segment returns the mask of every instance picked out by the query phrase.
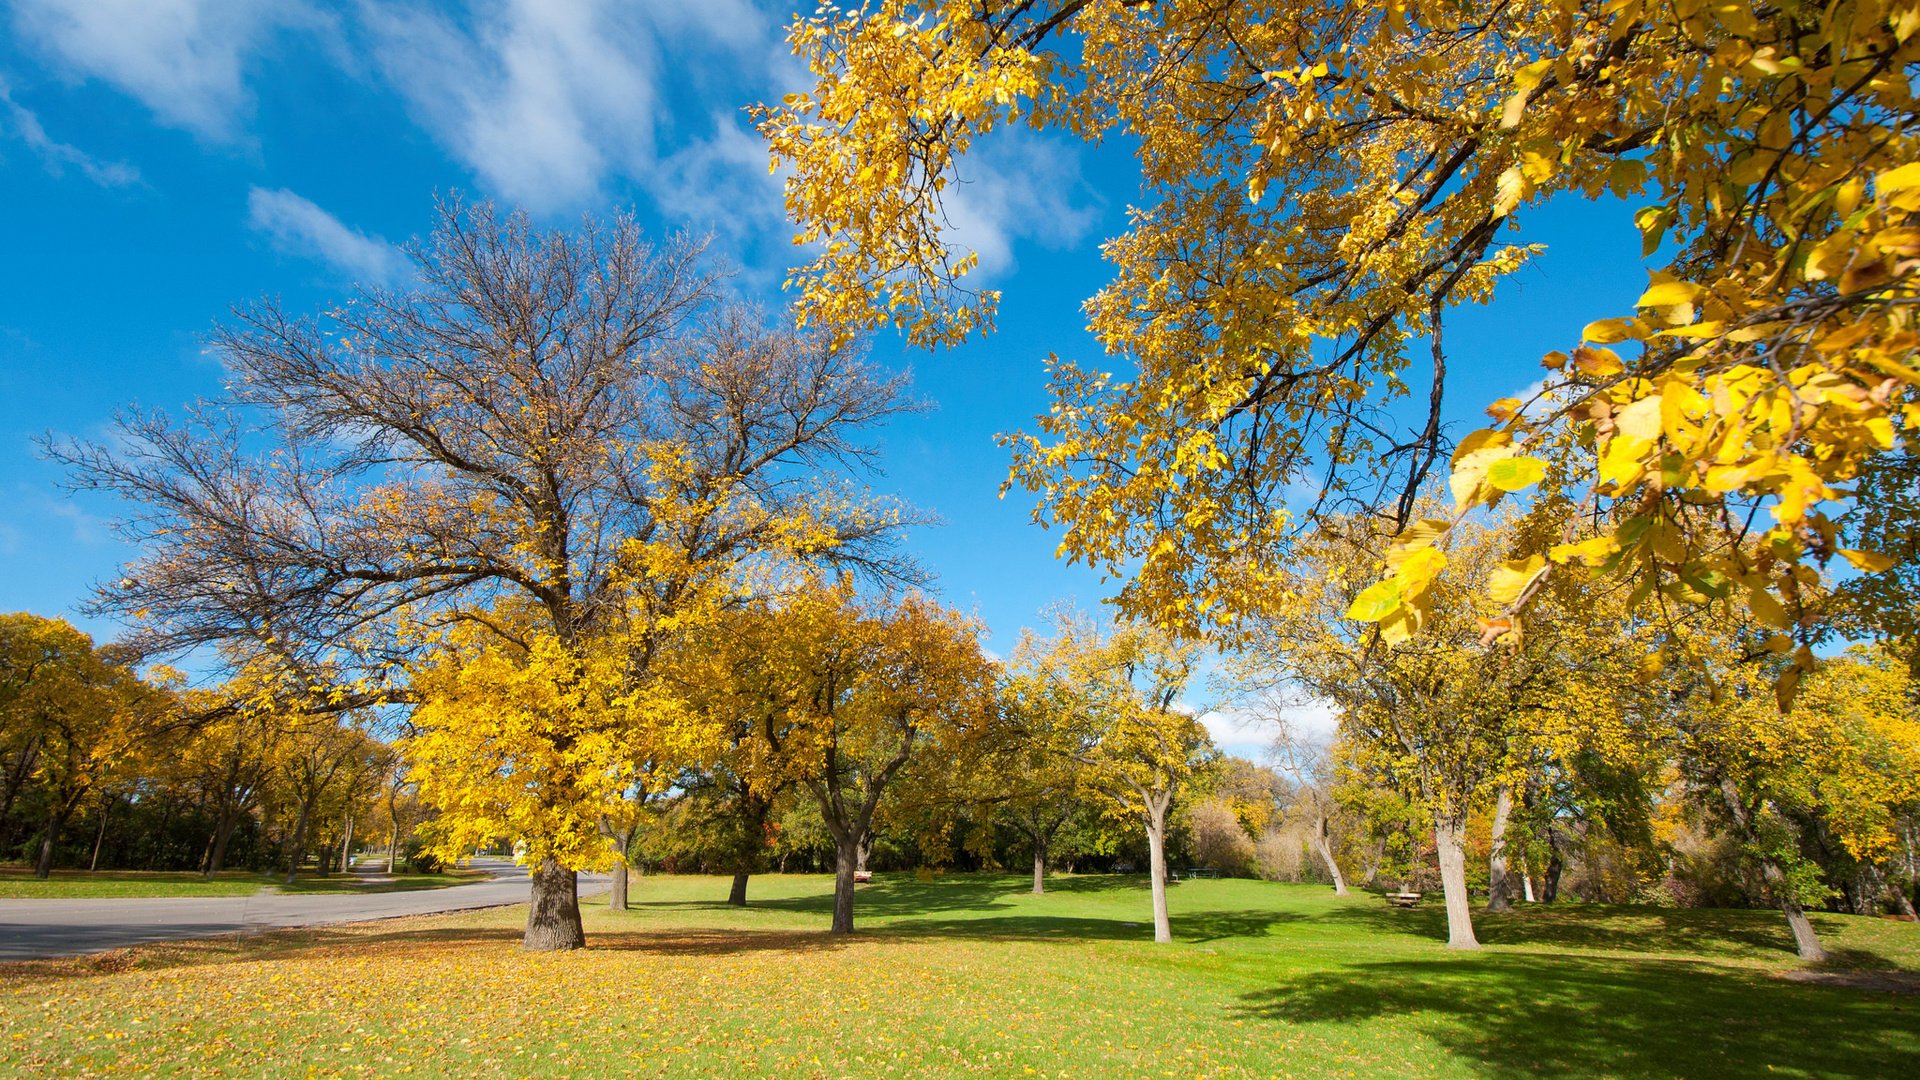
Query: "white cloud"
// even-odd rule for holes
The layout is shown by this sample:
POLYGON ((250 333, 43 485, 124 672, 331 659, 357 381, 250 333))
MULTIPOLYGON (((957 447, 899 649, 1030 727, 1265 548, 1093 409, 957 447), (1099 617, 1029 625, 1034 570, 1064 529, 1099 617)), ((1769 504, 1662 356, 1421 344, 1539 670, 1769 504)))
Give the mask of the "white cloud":
POLYGON ((276 248, 289 254, 317 259, 366 284, 389 284, 403 279, 409 271, 409 262, 399 250, 385 241, 353 229, 311 201, 288 190, 268 190, 256 186, 250 190, 248 200, 250 226, 268 236, 276 248))
POLYGON ((1280 735, 1323 740, 1331 739, 1338 727, 1339 711, 1333 703, 1311 695, 1289 684, 1279 687, 1250 693, 1200 717, 1218 743, 1251 747, 1251 751, 1234 750, 1244 756, 1260 759, 1280 735))
POLYGON ((1016 128, 997 132, 968 155, 959 166, 959 183, 947 188, 945 205, 952 244, 973 250, 979 256, 978 275, 986 279, 1016 270, 1014 242, 1028 239, 1053 250, 1068 247, 1083 239, 1098 221, 1098 199, 1083 178, 1078 153, 1064 142, 1045 140, 1016 128))
POLYGON ((651 159, 654 124, 654 47, 631 12, 606 0, 561 5, 530 0, 506 0, 473 12, 466 26, 446 15, 421 9, 361 6, 362 21, 372 40, 376 66, 406 100, 415 117, 446 149, 476 172, 488 194, 537 210, 556 210, 590 203, 611 171, 638 171, 651 159))
POLYGON ((74 146, 57 141, 48 134, 36 114, 13 99, 10 88, 4 79, 0 80, 0 129, 8 129, 39 156, 49 171, 56 177, 63 176, 68 169, 77 169, 93 183, 108 187, 125 186, 140 183, 139 170, 122 162, 102 161, 74 146))
POLYGON ((750 51, 764 46, 769 40, 768 27, 784 25, 773 16, 784 13, 786 9, 774 12, 760 10, 751 0, 651 0, 641 6, 640 12, 665 35, 693 31, 712 41, 742 52, 750 51))
POLYGON ((74 74, 108 82, 145 104, 161 121, 217 142, 237 139, 241 117, 252 106, 244 75, 249 57, 271 31, 281 26, 323 23, 301 0, 14 0, 14 30, 74 74))

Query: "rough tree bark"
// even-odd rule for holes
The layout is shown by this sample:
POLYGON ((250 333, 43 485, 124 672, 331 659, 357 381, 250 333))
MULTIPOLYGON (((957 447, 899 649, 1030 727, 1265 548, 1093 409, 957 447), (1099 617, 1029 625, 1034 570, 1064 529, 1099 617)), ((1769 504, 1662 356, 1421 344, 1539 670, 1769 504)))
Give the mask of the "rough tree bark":
POLYGON ((1498 789, 1490 836, 1489 889, 1486 910, 1490 912, 1506 912, 1512 909, 1511 884, 1509 877, 1506 844, 1506 835, 1513 802, 1510 788, 1503 784, 1498 789))
POLYGON ((585 943, 578 901, 577 873, 548 858, 531 871, 532 891, 522 947, 525 951, 539 952, 581 949, 585 943))
POLYGON ((729 893, 728 902, 731 906, 743 907, 747 905, 747 899, 748 885, 750 876, 749 872, 742 870, 734 873, 729 893))
POLYGON ((1033 853, 1033 875, 1032 894, 1037 895, 1045 895, 1045 879, 1047 860, 1047 844, 1044 839, 1037 836, 1034 838, 1033 853))
POLYGON ((1465 874, 1464 823, 1436 810, 1434 832, 1448 923, 1448 949, 1474 950, 1480 947, 1474 932, 1465 874))
POLYGON ((855 874, 859 859, 858 844, 851 834, 836 838, 836 878, 835 899, 831 930, 834 934, 851 934, 854 928, 853 915, 855 884, 855 874))

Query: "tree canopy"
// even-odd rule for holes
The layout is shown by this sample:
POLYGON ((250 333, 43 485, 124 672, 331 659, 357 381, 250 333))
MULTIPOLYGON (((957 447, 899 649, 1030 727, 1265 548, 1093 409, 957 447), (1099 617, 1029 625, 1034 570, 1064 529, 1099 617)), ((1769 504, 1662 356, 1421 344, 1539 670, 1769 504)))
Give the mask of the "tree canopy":
POLYGON ((1912 67, 1920 58, 1920 6, 1906 0, 1744 5, 1536 0, 1521 4, 1386 0, 1334 3, 1066 0, 988 3, 886 1, 854 12, 827 5, 789 28, 816 85, 758 113, 775 162, 788 168, 788 210, 818 254, 795 273, 812 319, 847 328, 896 323, 919 343, 955 342, 990 325, 997 295, 965 287, 974 259, 956 248, 942 208, 970 150, 1001 129, 1023 125, 1136 148, 1141 187, 1125 232, 1103 245, 1114 278, 1085 305, 1089 327, 1120 371, 1053 360, 1054 407, 1014 444, 1013 482, 1038 494, 1037 520, 1062 527, 1062 553, 1124 574, 1123 607, 1180 630, 1230 624, 1272 584, 1301 526, 1349 510, 1384 511, 1403 530, 1404 556, 1352 612, 1394 640, 1420 628, 1446 560, 1435 539, 1462 513, 1552 476, 1594 507, 1601 535, 1522 553, 1527 579, 1501 601, 1516 616, 1548 574, 1593 568, 1636 575, 1669 604, 1748 603, 1803 646, 1818 633, 1800 594, 1815 568, 1842 556, 1867 574, 1887 571, 1886 555, 1842 543, 1857 480, 1870 463, 1905 443, 1913 423, 1911 216, 1920 209, 1912 67), (1622 225, 1643 235, 1652 276, 1634 311, 1595 311, 1515 386, 1542 379, 1540 394, 1488 403, 1495 425, 1451 443, 1441 424, 1450 368, 1443 325, 1451 307, 1493 299, 1500 281, 1535 253, 1518 229, 1534 206, 1560 196, 1620 203, 1622 225), (1458 511, 1413 529, 1422 482, 1446 463, 1458 511))

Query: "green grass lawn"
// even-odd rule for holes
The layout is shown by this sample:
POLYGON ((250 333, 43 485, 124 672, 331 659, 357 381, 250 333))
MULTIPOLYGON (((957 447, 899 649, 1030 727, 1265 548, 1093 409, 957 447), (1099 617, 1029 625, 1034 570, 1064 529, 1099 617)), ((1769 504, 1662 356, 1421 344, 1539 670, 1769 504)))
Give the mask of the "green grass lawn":
MULTIPOLYGON (((1174 945, 1153 946, 1139 878, 1064 877, 1046 897, 1027 895, 1021 877, 957 875, 926 882, 884 875, 860 893, 855 937, 826 935, 830 883, 822 877, 755 878, 749 909, 728 908, 722 878, 649 877, 635 881, 630 913, 588 907, 589 951, 535 956, 517 951, 520 908, 131 950, 87 960, 0 965, 0 1073, 402 1073, 456 1076, 797 1074, 811 1076, 978 1073, 1018 1076, 1920 1076, 1920 996, 1787 981, 1778 975, 1798 969, 1783 925, 1773 913, 1560 906, 1480 919, 1484 951, 1448 952, 1438 907, 1396 912, 1368 895, 1336 900, 1327 889, 1226 880, 1187 881, 1172 890, 1174 945)), ((1920 927, 1882 920, 1816 916, 1843 971, 1920 973, 1920 927)))
POLYGON ((486 878, 484 872, 471 870, 421 875, 398 873, 389 881, 370 881, 354 875, 302 876, 292 885, 287 885, 282 874, 225 871, 208 880, 196 872, 55 870, 47 880, 36 879, 29 868, 0 867, 0 899, 146 898, 150 897, 243 896, 269 890, 291 893, 357 893, 439 888, 486 878))

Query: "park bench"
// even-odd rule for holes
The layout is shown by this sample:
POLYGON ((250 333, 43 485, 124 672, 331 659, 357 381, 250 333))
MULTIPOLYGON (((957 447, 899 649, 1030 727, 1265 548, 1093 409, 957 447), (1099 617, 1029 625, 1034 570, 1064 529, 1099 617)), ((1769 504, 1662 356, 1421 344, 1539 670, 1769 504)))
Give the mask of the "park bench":
POLYGON ((861 883, 867 883, 871 881, 872 875, 870 871, 864 870, 856 870, 854 874, 854 880, 856 884, 861 883))
POLYGON ((1421 898, 1422 894, 1418 892, 1391 892, 1383 894, 1384 899, 1392 906, 1408 909, 1415 907, 1421 898))

